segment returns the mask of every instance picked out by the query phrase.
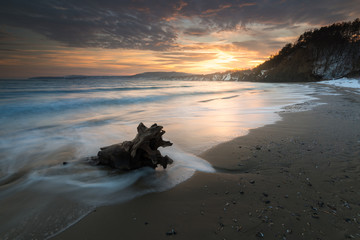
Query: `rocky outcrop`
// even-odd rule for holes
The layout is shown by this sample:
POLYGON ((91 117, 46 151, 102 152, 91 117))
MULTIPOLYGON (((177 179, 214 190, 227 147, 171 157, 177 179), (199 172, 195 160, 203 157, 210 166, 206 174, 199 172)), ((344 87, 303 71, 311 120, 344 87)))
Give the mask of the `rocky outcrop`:
POLYGON ((352 44, 335 46, 337 47, 331 51, 324 51, 324 49, 317 54, 314 58, 312 73, 316 76, 322 77, 320 78, 325 79, 331 79, 344 77, 350 75, 348 74, 359 72, 360 46, 357 42, 352 44))

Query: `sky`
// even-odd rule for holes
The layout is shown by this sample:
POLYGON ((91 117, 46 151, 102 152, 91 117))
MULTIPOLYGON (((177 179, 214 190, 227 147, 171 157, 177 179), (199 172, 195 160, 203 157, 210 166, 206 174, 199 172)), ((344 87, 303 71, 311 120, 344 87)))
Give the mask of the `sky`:
POLYGON ((276 53, 287 43, 292 43, 305 31, 341 21, 352 21, 360 16, 360 4, 358 0, 146 0, 0 0, 0 78, 25 78, 37 76, 92 75, 130 75, 143 72, 160 71, 174 71, 201 74, 251 68, 263 62, 276 53))

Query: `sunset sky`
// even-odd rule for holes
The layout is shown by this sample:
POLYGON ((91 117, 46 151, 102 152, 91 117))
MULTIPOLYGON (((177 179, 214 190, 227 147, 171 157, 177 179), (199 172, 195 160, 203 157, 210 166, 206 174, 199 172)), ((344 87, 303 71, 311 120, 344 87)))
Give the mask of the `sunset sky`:
POLYGON ((340 21, 349 21, 360 17, 360 0, 230 0, 161 0, 79 0, 75 1, 65 0, 1 0, 0 5, 0 78, 24 78, 36 76, 91 75, 127 75, 152 71, 176 71, 192 73, 207 73, 237 69, 251 68, 261 63, 287 43, 295 41, 300 34, 307 30, 340 21))

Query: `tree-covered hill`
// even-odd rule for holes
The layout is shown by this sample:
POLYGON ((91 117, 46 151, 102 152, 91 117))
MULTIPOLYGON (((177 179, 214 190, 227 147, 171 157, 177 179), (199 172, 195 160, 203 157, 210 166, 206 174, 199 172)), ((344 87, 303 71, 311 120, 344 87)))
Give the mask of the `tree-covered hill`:
POLYGON ((251 72, 244 80, 272 82, 307 81, 315 81, 323 79, 330 79, 356 75, 360 76, 360 20, 356 19, 355 21, 351 22, 336 23, 322 28, 308 31, 301 35, 294 44, 288 44, 281 49, 278 53, 267 61, 252 70, 251 72))

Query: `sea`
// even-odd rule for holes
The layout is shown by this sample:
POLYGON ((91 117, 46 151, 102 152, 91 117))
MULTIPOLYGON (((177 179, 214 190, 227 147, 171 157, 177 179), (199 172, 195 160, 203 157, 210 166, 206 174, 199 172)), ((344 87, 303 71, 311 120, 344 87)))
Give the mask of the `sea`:
POLYGON ((243 82, 213 82, 197 81, 128 79, 99 77, 95 78, 75 78, 68 79, 46 79, 0 80, 0 239, 48 239, 72 225, 98 207, 128 201, 148 193, 165 191, 190 178, 195 171, 216 172, 211 164, 197 155, 218 144, 246 134, 252 129, 261 127, 281 120, 280 112, 292 106, 315 100, 314 94, 316 90, 312 85, 304 84, 261 83, 243 82), (173 146, 161 149, 162 153, 170 156, 175 162, 165 170, 160 167, 156 169, 145 168, 121 174, 107 168, 89 165, 84 159, 97 155, 99 148, 135 138, 136 128, 141 121, 148 127, 155 123, 162 126, 166 132, 164 139, 173 142, 173 146))

